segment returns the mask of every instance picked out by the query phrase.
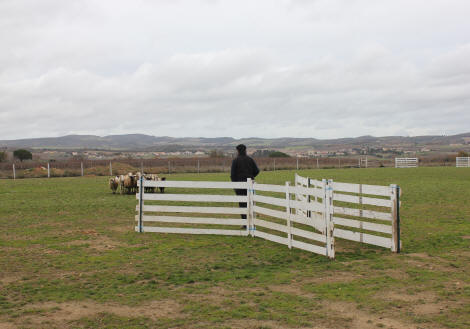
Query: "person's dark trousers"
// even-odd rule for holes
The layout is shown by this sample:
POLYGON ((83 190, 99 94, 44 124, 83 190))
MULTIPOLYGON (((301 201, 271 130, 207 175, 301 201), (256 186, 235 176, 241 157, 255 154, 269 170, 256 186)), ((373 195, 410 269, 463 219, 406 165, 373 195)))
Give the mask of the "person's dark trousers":
MULTIPOLYGON (((235 189, 235 192, 237 196, 246 196, 247 194, 247 190, 245 189, 235 189)), ((247 208, 247 203, 245 202, 239 202, 239 207, 242 208, 247 208)), ((242 214, 241 217, 242 219, 246 219, 247 217, 246 215, 242 214)))

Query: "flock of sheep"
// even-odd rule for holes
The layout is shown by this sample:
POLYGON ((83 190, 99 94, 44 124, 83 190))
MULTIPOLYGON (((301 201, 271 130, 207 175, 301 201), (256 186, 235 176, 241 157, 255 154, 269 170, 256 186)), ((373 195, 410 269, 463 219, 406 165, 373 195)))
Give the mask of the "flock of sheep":
MULTIPOLYGON (((129 173, 125 175, 120 175, 110 178, 109 185, 114 195, 118 191, 122 194, 132 194, 138 192, 138 184, 141 174, 140 172, 135 173, 137 174, 129 173)), ((165 176, 160 178, 157 174, 145 174, 144 172, 143 177, 145 180, 162 181, 166 180, 165 176)), ((155 193, 157 189, 156 187, 145 187, 145 193, 155 193)), ((160 193, 164 193, 164 187, 158 187, 160 193)))

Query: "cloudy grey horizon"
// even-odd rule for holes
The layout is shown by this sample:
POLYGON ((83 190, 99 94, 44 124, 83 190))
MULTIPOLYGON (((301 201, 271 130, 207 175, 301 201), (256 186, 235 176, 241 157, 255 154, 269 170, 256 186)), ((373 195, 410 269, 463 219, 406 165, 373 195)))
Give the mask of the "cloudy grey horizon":
POLYGON ((2 0, 0 7, 0 140, 61 136, 73 134, 109 135, 134 133, 176 137, 221 137, 244 138, 254 136, 265 138, 290 137, 326 139, 369 135, 384 136, 450 135, 470 132, 470 2, 462 0, 437 1, 305 0, 245 1, 203 0, 71 1, 49 0, 2 0))

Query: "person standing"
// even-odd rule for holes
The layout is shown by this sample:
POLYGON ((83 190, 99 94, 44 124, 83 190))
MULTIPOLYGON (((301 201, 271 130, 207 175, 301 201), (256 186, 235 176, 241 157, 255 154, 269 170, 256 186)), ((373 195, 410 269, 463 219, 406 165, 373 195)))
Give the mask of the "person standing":
MULTIPOLYGON (((246 154, 246 145, 241 144, 236 147, 238 155, 232 162, 231 169, 231 182, 246 182, 248 178, 254 179, 259 173, 259 169, 257 165, 253 159, 246 154)), ((247 196, 247 189, 235 189, 236 195, 243 196, 247 196)), ((247 208, 247 202, 240 202, 239 205, 240 208, 247 208)), ((246 219, 246 215, 241 215, 242 219, 246 219)))

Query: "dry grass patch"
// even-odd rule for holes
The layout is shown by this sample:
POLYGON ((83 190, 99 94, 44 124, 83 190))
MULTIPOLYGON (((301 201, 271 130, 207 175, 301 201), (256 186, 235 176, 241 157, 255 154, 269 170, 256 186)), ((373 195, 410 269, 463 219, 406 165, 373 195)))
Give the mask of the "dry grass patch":
POLYGON ((392 329, 419 329, 420 327, 391 317, 378 314, 373 314, 357 309, 356 305, 352 303, 342 302, 338 302, 325 301, 322 304, 328 313, 341 317, 347 320, 347 325, 339 327, 331 327, 334 328, 342 328, 375 329, 379 327, 392 329))
POLYGON ((26 315, 20 317, 15 324, 20 325, 27 323, 34 325, 40 325, 46 322, 51 322, 58 325, 64 325, 69 322, 78 320, 84 318, 91 318, 103 313, 110 313, 122 317, 143 317, 155 320, 162 318, 180 318, 184 316, 181 312, 181 305, 172 300, 163 300, 161 301, 152 301, 143 305, 135 306, 120 305, 112 303, 102 304, 90 301, 86 302, 68 302, 60 303, 50 302, 28 305, 22 308, 26 315))
POLYGON ((437 297, 434 293, 429 291, 421 292, 414 294, 410 294, 405 291, 390 291, 386 292, 382 292, 375 297, 385 300, 394 301, 400 301, 413 303, 420 302, 431 302, 436 301, 437 297))
POLYGON ((123 244, 108 237, 104 235, 100 235, 96 234, 97 235, 91 235, 94 237, 84 240, 76 240, 69 242, 66 243, 67 246, 74 246, 85 245, 85 244, 89 245, 89 248, 94 249, 97 251, 105 251, 115 249, 116 247, 123 246, 123 244))

